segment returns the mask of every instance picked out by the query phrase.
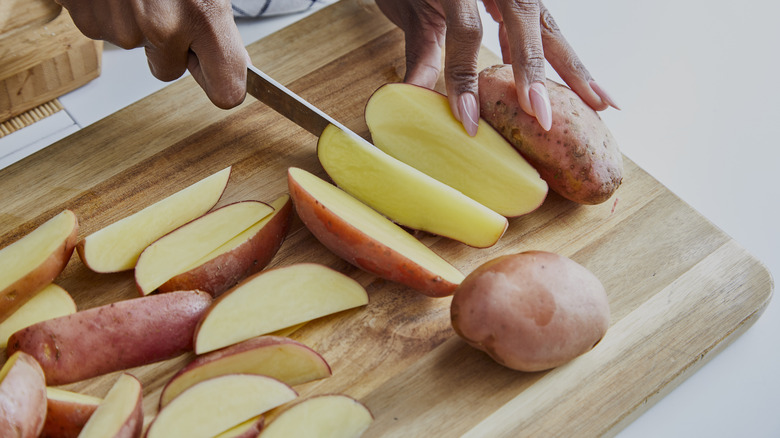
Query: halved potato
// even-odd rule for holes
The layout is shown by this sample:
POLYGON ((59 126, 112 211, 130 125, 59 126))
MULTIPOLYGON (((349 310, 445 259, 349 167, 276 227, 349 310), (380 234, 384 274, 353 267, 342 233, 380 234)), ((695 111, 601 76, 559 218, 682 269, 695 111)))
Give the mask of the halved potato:
POLYGON ((351 278, 323 265, 312 263, 301 263, 263 271, 250 277, 215 300, 200 322, 196 331, 194 345, 196 355, 215 350, 261 335, 327 315, 367 304, 368 296, 364 288, 351 278))
POLYGON ((78 228, 78 220, 72 211, 64 210, 20 239, 0 250, 0 320, 3 321, 57 277, 67 265, 76 244, 78 228))
POLYGON ((507 219, 453 188, 388 155, 358 136, 350 134, 330 124, 320 136, 317 152, 320 163, 336 185, 359 200, 401 225, 454 239, 474 247, 489 247, 496 243, 504 233, 508 225, 507 219))
POLYGON ((395 158, 454 188, 491 209, 507 217, 519 216, 533 211, 544 202, 548 190, 547 183, 540 177, 539 172, 518 153, 515 148, 484 120, 480 119, 478 131, 474 137, 469 136, 463 126, 453 115, 446 96, 432 90, 411 84, 391 83, 382 86, 372 95, 366 106, 365 117, 374 145, 395 158))
POLYGON ((89 235, 78 243, 77 251, 82 261, 87 267, 96 272, 115 272, 133 269, 141 252, 150 244, 165 234, 206 213, 218 202, 226 187, 231 171, 229 167, 136 212, 89 235))
POLYGON ((355 266, 382 278, 400 283, 429 296, 438 297, 450 295, 464 278, 463 274, 414 237, 392 222, 345 192, 304 170, 291 167, 288 172, 288 183, 297 213, 305 225, 319 241, 337 255, 355 266))

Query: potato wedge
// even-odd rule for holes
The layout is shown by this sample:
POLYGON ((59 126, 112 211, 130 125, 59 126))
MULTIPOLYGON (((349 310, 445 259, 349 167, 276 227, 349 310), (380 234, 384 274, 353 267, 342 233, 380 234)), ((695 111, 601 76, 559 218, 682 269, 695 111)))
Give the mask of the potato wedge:
POLYGON ((0 250, 0 308, 0 323, 7 318, 57 277, 65 267, 70 259, 76 244, 78 228, 78 221, 73 211, 65 210, 47 221, 22 238, 0 250))
POLYGON ((102 401, 101 398, 73 392, 54 387, 47 387, 47 410, 46 419, 42 433, 40 438, 77 438, 86 423, 102 401))
POLYGON ((60 287, 52 283, 36 294, 27 302, 5 320, 0 323, 0 348, 5 348, 9 337, 15 332, 23 328, 41 321, 74 313, 77 311, 77 306, 70 294, 60 287))
POLYGON ((138 379, 128 373, 122 373, 95 411, 90 417, 80 433, 78 438, 137 438, 141 436, 143 425, 142 394, 142 387, 138 379))
POLYGON ((24 438, 37 438, 43 427, 46 414, 46 389, 43 370, 33 357, 23 352, 16 352, 11 355, 0 370, 0 435, 24 438))

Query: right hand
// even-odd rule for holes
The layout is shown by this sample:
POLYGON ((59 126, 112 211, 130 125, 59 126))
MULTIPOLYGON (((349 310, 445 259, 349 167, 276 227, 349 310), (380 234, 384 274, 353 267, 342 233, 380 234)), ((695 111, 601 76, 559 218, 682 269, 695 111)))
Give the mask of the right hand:
POLYGON ((69 11, 76 26, 89 38, 107 41, 125 49, 144 47, 152 74, 160 80, 171 81, 179 78, 187 69, 215 105, 221 108, 231 108, 243 102, 246 91, 246 69, 249 57, 244 47, 233 18, 230 0, 55 0, 69 11))

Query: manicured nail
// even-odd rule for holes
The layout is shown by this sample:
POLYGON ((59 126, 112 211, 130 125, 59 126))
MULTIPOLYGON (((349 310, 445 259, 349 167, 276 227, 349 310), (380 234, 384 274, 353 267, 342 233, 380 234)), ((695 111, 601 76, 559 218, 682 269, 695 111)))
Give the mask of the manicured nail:
POLYGON ((460 120, 469 136, 473 137, 477 134, 479 117, 479 111, 475 95, 470 92, 465 92, 459 96, 458 103, 458 107, 460 118, 460 120))
POLYGON ((620 108, 617 104, 605 90, 594 81, 590 81, 589 84, 592 90, 601 98, 603 102, 612 107, 616 109, 620 110, 620 108))
POLYGON ((545 86, 540 82, 535 82, 530 86, 529 95, 531 105, 536 117, 542 128, 546 131, 550 130, 552 122, 552 111, 548 93, 545 86))

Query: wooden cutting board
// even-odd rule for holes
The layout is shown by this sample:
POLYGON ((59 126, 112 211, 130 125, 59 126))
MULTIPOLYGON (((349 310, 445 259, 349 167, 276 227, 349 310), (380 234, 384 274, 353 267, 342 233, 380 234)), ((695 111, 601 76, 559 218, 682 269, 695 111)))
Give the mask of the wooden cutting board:
MULTIPOLYGON (((424 236, 423 241, 465 273, 499 255, 533 249, 553 251, 573 258, 596 274, 608 290, 612 312, 611 329, 593 351, 550 372, 524 373, 503 368, 456 337, 449 323, 449 299, 431 299, 355 269, 331 254, 297 221, 272 266, 308 261, 325 264, 356 278, 370 291, 370 305, 312 322, 289 335, 320 351, 333 368, 333 377, 295 388, 303 395, 331 392, 347 393, 366 403, 376 420, 365 436, 612 436, 753 324, 768 304, 773 288, 769 272, 740 246, 627 158, 623 185, 611 201, 598 206, 578 206, 552 194, 537 212, 511 220, 509 230, 496 246, 478 250, 440 237, 424 236)), ((251 98, 235 110, 225 111, 213 107, 193 81, 188 77, 0 172, 0 245, 7 245, 65 208, 73 209, 80 220, 82 237, 231 164, 234 172, 220 205, 244 199, 268 201, 286 190, 286 169, 294 165, 324 176, 314 153, 317 139, 251 98)), ((355 0, 344 0, 248 47, 256 65, 362 135, 368 135, 362 112, 370 93, 385 82, 402 80, 404 68, 403 35, 374 8, 355 0)), ((131 273, 100 275, 87 270, 75 255, 57 282, 73 295, 81 309, 137 296, 131 273)), ((162 384, 193 356, 189 355, 131 370, 144 384, 146 422, 154 416, 162 384)), ((66 387, 102 397, 117 376, 112 374, 66 387)), ((496 56, 485 52, 483 63, 493 62, 496 56)))

